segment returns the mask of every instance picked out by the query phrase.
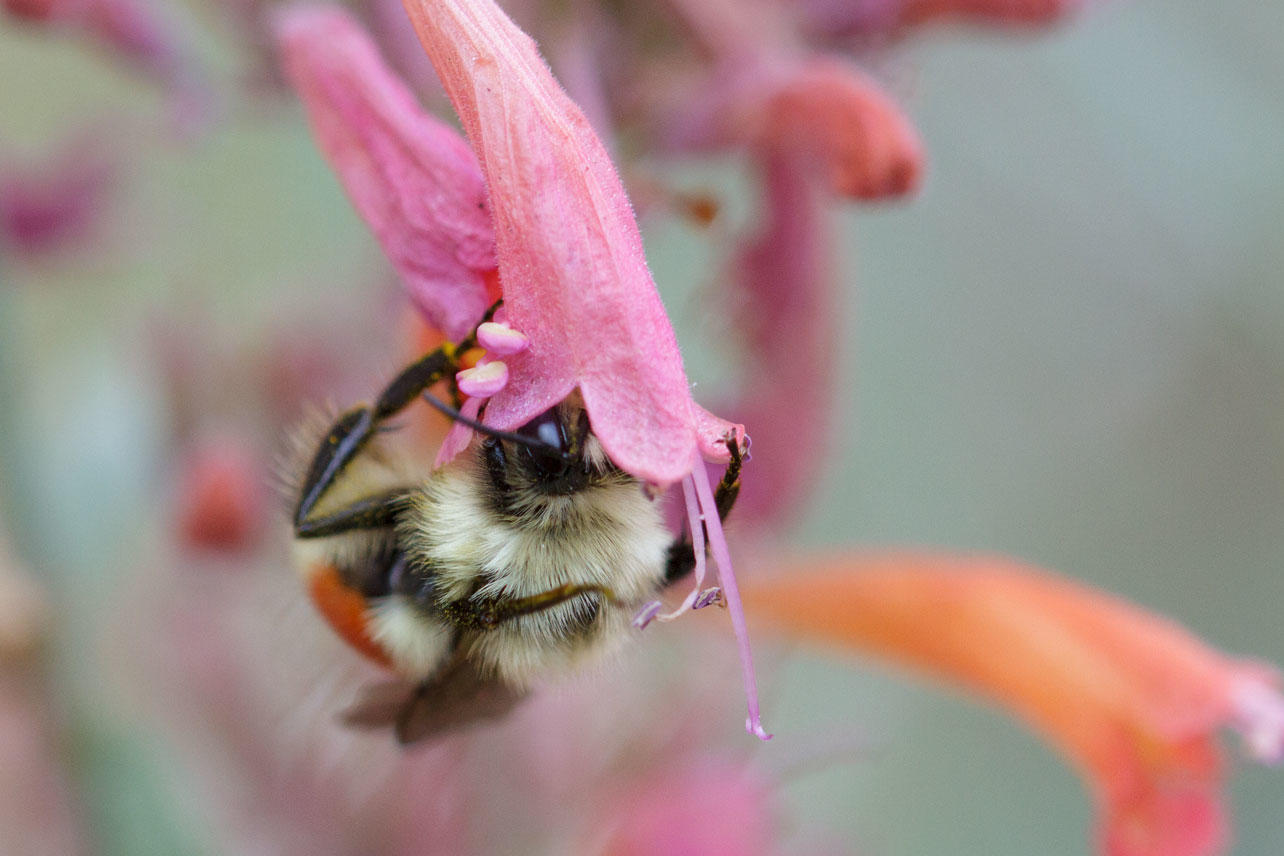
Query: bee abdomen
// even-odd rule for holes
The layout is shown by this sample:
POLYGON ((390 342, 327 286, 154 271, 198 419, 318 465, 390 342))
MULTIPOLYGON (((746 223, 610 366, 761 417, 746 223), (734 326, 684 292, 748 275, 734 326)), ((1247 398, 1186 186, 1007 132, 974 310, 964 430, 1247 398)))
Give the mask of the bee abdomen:
POLYGON ((386 650, 373 638, 371 624, 372 618, 367 598, 363 593, 345 583, 338 568, 330 564, 316 563, 305 570, 309 595, 315 606, 336 633, 361 654, 386 668, 392 668, 392 659, 386 650))

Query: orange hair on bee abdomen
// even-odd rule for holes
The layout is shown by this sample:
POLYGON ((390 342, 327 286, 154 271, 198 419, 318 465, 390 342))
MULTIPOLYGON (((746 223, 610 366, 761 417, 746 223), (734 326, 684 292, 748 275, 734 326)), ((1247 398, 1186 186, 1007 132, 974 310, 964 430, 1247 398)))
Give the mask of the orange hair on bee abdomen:
POLYGON ((315 606, 336 633, 357 651, 387 669, 392 667, 389 655, 370 635, 370 616, 368 602, 362 594, 344 583, 336 567, 326 564, 320 564, 310 568, 307 575, 309 594, 315 606))

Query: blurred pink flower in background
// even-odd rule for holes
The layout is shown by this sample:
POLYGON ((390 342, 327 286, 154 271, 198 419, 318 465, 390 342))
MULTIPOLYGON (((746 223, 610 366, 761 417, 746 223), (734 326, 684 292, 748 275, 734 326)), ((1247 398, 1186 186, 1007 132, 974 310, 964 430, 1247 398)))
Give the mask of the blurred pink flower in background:
POLYGON ((269 521, 263 462, 252 453, 249 440, 232 437, 214 437, 193 444, 183 452, 178 487, 177 527, 181 540, 194 549, 236 553, 253 549, 269 521))
POLYGON ((773 792, 775 784, 745 765, 705 758, 688 760, 676 759, 672 765, 658 768, 652 776, 628 784, 613 812, 602 818, 602 832, 607 841, 601 852, 606 856, 647 856, 661 852, 678 856, 765 856, 776 851, 778 833, 773 815, 773 792), (709 805, 709 795, 717 795, 713 806, 709 805))
POLYGON ((807 30, 820 37, 843 38, 900 35, 916 27, 938 21, 974 22, 992 26, 1044 26, 1055 22, 1087 6, 1089 0, 789 0, 798 10, 807 30))
POLYGON ((7 151, 0 165, 0 249, 7 255, 29 261, 35 261, 64 253, 91 250, 102 235, 106 212, 119 179, 120 163, 110 147, 103 144, 101 133, 80 132, 53 150, 52 155, 37 163, 7 151))

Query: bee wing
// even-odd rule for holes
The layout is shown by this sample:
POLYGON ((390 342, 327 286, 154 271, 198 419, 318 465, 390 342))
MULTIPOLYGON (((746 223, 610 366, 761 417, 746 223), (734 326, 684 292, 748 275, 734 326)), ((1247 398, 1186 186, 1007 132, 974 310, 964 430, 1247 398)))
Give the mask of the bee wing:
POLYGON ((395 726, 401 711, 412 703, 418 690, 416 685, 399 681, 388 681, 368 684, 361 688, 358 698, 339 714, 343 725, 362 730, 379 730, 395 726))
POLYGON ((401 682, 387 682, 365 686, 360 698, 341 715, 345 724, 358 728, 377 729, 392 727, 399 743, 410 744, 472 726, 507 714, 527 695, 526 691, 516 689, 497 678, 483 675, 465 658, 456 658, 432 679, 417 686, 401 682))

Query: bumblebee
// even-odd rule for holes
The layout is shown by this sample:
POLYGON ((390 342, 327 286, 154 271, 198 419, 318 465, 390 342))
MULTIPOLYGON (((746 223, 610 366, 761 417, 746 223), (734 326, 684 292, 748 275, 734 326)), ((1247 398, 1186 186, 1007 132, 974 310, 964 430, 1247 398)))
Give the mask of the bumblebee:
MULTIPOLYGON (((406 743, 508 712, 541 676, 568 672, 616 648, 628 638, 635 613, 662 589, 691 572, 696 562, 689 534, 674 537, 665 526, 658 505, 636 478, 613 465, 595 436, 577 392, 513 432, 496 431, 434 399, 428 390, 442 381, 452 383, 462 354, 477 344, 475 331, 462 342, 438 348, 401 371, 375 400, 344 411, 329 426, 305 435, 293 514, 295 560, 315 605, 336 632, 363 655, 395 672, 406 691, 379 690, 349 712, 349 721, 364 725, 391 723, 399 740, 406 743), (434 471, 397 450, 389 438, 388 421, 422 398, 476 429, 480 436, 451 463, 434 471)), ((729 439, 730 463, 714 494, 720 518, 729 512, 739 490, 742 449, 729 439)))

